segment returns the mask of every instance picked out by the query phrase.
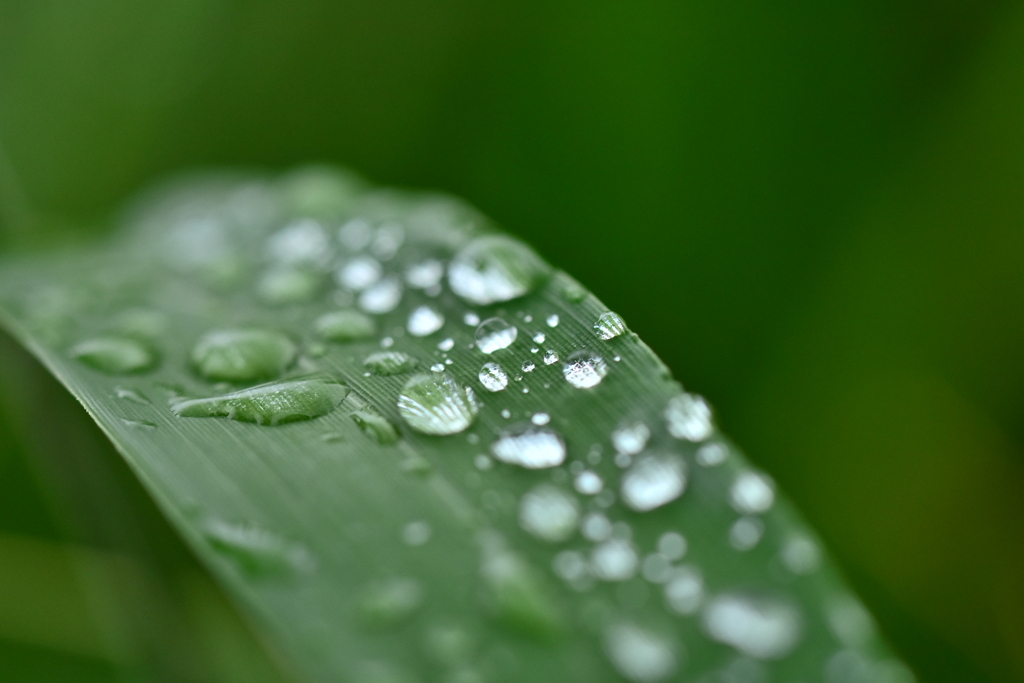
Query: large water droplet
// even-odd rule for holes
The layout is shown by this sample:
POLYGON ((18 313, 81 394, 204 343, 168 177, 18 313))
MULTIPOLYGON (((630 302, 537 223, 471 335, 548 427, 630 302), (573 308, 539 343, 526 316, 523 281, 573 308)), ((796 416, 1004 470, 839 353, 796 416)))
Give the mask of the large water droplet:
POLYGON ((565 444, 560 435, 549 429, 526 424, 504 431, 490 447, 492 454, 500 461, 521 466, 530 469, 537 469, 553 467, 561 464, 565 460, 566 454, 565 444))
POLYGON ((233 420, 268 425, 274 425, 319 417, 327 414, 336 408, 350 391, 346 386, 321 379, 302 380, 275 382, 211 398, 183 399, 172 399, 171 408, 178 417, 226 417, 233 420))
POLYGON ((122 375, 143 372, 155 366, 158 359, 157 354, 146 344, 130 337, 112 336, 102 336, 85 340, 72 347, 69 351, 70 356, 95 369, 108 374, 122 375))
POLYGON ((361 292, 358 301, 359 305, 364 311, 375 314, 382 314, 387 313, 395 309, 401 301, 402 293, 401 283, 396 278, 387 277, 361 292))
POLYGON ((393 627, 410 618, 419 608, 423 600, 423 590, 419 582, 410 578, 396 578, 374 583, 364 589, 360 605, 361 616, 367 625, 380 628, 393 627))
POLYGON ((488 362, 482 366, 478 376, 480 382, 489 392, 497 392, 506 388, 508 384, 508 376, 498 363, 488 362))
POLYGON ((643 451, 650 437, 650 430, 642 421, 636 421, 625 425, 614 431, 611 436, 612 444, 618 453, 629 455, 634 455, 643 451))
POLYGON ((372 354, 363 360, 363 365, 368 371, 378 376, 390 376, 410 372, 418 366, 418 360, 402 352, 394 351, 384 351, 372 354))
POLYGON ((570 356, 563 367, 563 374, 566 380, 574 387, 584 389, 595 387, 601 382, 608 372, 607 364, 602 357, 586 350, 582 350, 574 353, 570 356))
POLYGON ((676 438, 697 442, 706 439, 712 432, 711 410, 702 397, 686 393, 682 393, 670 399, 665 410, 668 431, 676 438))
POLYGON ((504 236, 494 235, 481 237, 472 241, 457 254, 449 265, 448 279, 451 290, 464 299, 476 304, 483 305, 510 300, 524 295, 532 290, 546 278, 550 268, 533 251, 520 242, 504 236))
POLYGON ((774 502, 774 485, 767 477, 759 473, 747 471, 738 475, 730 488, 730 502, 733 508, 741 513, 750 514, 764 513, 770 509, 774 502))
POLYGON ((605 649, 611 662, 621 675, 636 683, 653 683, 670 678, 676 671, 678 665, 672 642, 668 639, 633 624, 622 623, 611 626, 606 630, 604 640, 605 649))
POLYGON ((440 329, 444 323, 444 316, 429 306, 420 306, 413 310, 408 320, 407 327, 410 334, 417 337, 423 337, 432 334, 440 329))
POLYGON ((477 348, 486 355, 508 347, 517 339, 518 329, 501 318, 491 318, 479 324, 475 335, 477 348))
POLYGON ((412 428, 425 434, 446 435, 462 432, 472 424, 480 408, 471 389, 461 387, 451 376, 434 374, 414 376, 404 386, 398 400, 398 409, 401 416, 412 428))
POLYGON ((638 556, 631 542, 626 539, 612 538, 596 546, 591 554, 591 563, 594 573, 600 578, 607 581, 624 581, 635 575, 639 564, 638 556))
POLYGON ((686 484, 686 465, 681 457, 673 455, 654 455, 640 458, 622 477, 621 491, 622 499, 631 509, 641 512, 651 510, 673 501, 684 492, 686 484))
POLYGON ((265 302, 272 305, 282 305, 307 302, 313 299, 322 291, 324 280, 322 274, 306 269, 288 266, 274 268, 268 271, 262 276, 257 285, 257 295, 265 302))
POLYGON ((574 533, 579 515, 578 505, 574 497, 561 489, 550 484, 540 484, 525 494, 520 501, 519 514, 519 525, 529 533, 543 540, 554 542, 565 541, 574 533))
POLYGON ((318 335, 326 339, 337 342, 346 342, 369 338, 376 334, 376 325, 372 318, 358 311, 352 310, 340 310, 326 313, 317 318, 314 324, 314 328, 318 335))
POLYGON ((348 290, 361 291, 379 281, 383 272, 381 264, 376 260, 367 256, 359 256, 350 260, 336 272, 337 283, 348 290))
POLYGON ((778 659, 789 653, 799 642, 801 634, 801 620, 799 611, 792 604, 779 599, 738 594, 722 594, 712 599, 704 609, 702 622, 709 636, 718 641, 729 645, 749 656, 760 659, 778 659))
POLYGON ((626 325, 620 316, 616 313, 610 311, 601 315, 593 326, 595 334, 602 340, 608 340, 619 336, 623 334, 627 331, 626 325))
POLYGON ((211 519, 203 523, 203 533, 211 547, 228 558, 244 573, 252 578, 264 578, 312 571, 315 565, 313 558, 303 545, 288 540, 274 533, 253 524, 236 524, 217 519, 211 519))
POLYGON ((227 329, 208 332, 195 345, 190 355, 192 364, 199 373, 211 381, 246 382, 273 378, 284 372, 294 361, 296 354, 295 344, 285 335, 279 332, 259 329, 227 329))

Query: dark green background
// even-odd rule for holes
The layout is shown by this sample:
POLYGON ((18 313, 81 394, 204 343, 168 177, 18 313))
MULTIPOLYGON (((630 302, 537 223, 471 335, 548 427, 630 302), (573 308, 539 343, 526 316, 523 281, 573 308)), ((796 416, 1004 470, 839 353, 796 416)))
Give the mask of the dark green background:
MULTIPOLYGON (((154 177, 195 166, 244 165, 278 169, 313 160, 347 164, 379 182, 443 189, 464 196, 589 286, 660 354, 689 388, 710 397, 725 428, 770 472, 817 526, 922 682, 1024 681, 1024 131, 1024 4, 1007 0, 937 0, 568 2, 265 1, 0 0, 0 236, 4 250, 26 249, 93 231, 119 202, 154 177)), ((41 475, 18 405, 26 386, 54 392, 31 368, 12 380, 25 361, 4 341, 7 415, 0 415, 0 547, 26 537, 89 540, 56 520, 49 477, 41 475)), ((13 680, 111 680, 112 670, 86 646, 88 631, 51 642, 4 622, 6 593, 0 589, 0 668, 13 680)))

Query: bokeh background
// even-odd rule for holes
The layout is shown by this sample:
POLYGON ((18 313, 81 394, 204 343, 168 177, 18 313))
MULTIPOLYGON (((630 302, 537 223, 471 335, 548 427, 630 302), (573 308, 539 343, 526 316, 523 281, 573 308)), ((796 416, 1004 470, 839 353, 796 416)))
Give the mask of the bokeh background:
MULTIPOLYGON (((923 683, 1024 681, 1024 2, 1007 0, 762 0, 540 1, 174 0, 0 0, 0 251, 28 250, 104 232, 112 211, 132 192, 166 173, 213 164, 281 169, 314 160, 348 165, 378 182, 443 189, 465 197, 592 289, 660 354, 689 389, 705 394, 717 408, 722 425, 804 510, 923 683)), ((160 519, 80 410, 5 337, 0 348, 0 675, 3 681, 270 680, 254 640, 160 519), (126 653, 126 632, 145 646, 126 653)))

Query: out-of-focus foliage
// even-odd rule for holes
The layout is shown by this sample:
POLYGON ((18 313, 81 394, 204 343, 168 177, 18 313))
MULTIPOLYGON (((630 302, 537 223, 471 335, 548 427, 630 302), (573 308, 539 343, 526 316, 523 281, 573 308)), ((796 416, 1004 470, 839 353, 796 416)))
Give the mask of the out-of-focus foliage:
MULTIPOLYGON (((1024 677, 1024 558, 1021 553, 1024 373, 1023 204, 1024 158, 1024 13, 1012 0, 726 3, 467 3, 185 0, 176 2, 0 0, 0 216, 8 249, 60 239, 150 179, 171 169, 214 164, 284 166, 315 159, 343 162, 382 182, 444 188, 468 198, 594 289, 695 389, 711 397, 729 431, 780 483, 818 526, 924 681, 1017 681, 1024 677)), ((25 416, 7 414, 0 455, 0 522, 7 531, 60 539, 65 532, 33 480, 15 424, 25 416)))

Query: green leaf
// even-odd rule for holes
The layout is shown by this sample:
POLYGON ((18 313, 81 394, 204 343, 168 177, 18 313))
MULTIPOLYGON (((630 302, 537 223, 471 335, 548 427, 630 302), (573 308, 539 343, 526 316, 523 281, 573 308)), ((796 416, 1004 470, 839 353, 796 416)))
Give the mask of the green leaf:
POLYGON ((0 271, 0 302, 8 328, 73 392, 114 443, 176 528, 303 681, 798 681, 909 682, 913 675, 892 656, 816 540, 766 475, 753 469, 716 427, 706 401, 685 391, 619 316, 520 242, 500 234, 473 209, 449 197, 372 188, 344 172, 311 168, 279 179, 214 174, 177 181, 145 195, 126 215, 121 232, 101 248, 9 262, 0 271))

